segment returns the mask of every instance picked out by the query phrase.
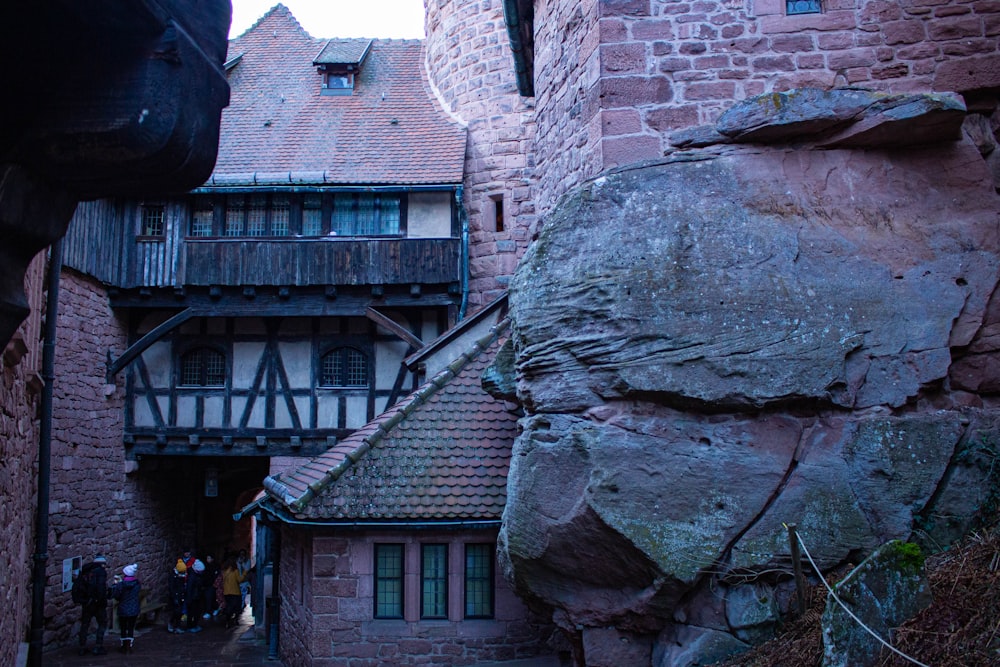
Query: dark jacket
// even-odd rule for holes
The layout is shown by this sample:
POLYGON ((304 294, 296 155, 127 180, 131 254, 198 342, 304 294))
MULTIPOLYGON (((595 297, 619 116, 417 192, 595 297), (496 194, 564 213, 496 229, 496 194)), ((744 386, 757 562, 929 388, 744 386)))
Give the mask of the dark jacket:
POLYGON ((94 580, 92 593, 88 601, 84 605, 92 607, 106 607, 109 597, 109 590, 107 586, 107 572, 103 564, 99 563, 91 563, 83 567, 83 572, 90 570, 94 570, 94 580))
POLYGON ((119 602, 118 609, 119 616, 128 617, 134 617, 139 615, 140 609, 140 595, 141 585, 138 579, 132 578, 125 578, 124 580, 114 584, 111 590, 112 597, 119 602))
POLYGON ((168 591, 170 604, 172 609, 182 609, 185 601, 186 577, 182 574, 176 572, 172 572, 168 584, 168 591))

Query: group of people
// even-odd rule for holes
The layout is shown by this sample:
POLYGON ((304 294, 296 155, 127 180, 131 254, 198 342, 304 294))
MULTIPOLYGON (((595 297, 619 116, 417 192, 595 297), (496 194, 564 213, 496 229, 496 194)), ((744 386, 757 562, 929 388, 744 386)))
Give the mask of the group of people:
POLYGON ((221 615, 226 628, 233 627, 238 616, 246 606, 246 596, 249 591, 250 561, 245 550, 241 550, 238 555, 234 553, 227 554, 221 565, 209 554, 204 561, 195 557, 190 550, 185 550, 174 566, 168 586, 171 615, 168 624, 168 631, 175 633, 196 633, 202 631, 201 622, 221 615))
POLYGON ((116 574, 110 587, 108 583, 106 565, 108 560, 99 553, 93 561, 82 568, 73 588, 73 599, 82 606, 81 625, 79 636, 79 655, 85 655, 87 651, 87 638, 92 619, 97 622, 96 643, 92 653, 99 656, 106 653, 103 643, 107 625, 107 602, 112 599, 117 600, 120 632, 120 644, 119 651, 123 653, 131 652, 134 640, 134 633, 141 607, 141 584, 138 577, 138 565, 134 563, 124 566, 120 575, 116 574))
MULTIPOLYGON (((203 559, 195 558, 190 550, 185 550, 174 565, 168 581, 168 601, 170 612, 168 631, 172 633, 198 632, 202 631, 201 622, 221 615, 227 629, 233 627, 246 604, 252 566, 245 550, 228 554, 220 566, 210 554, 203 559)), ((96 644, 92 650, 95 655, 106 654, 103 641, 107 628, 107 607, 110 600, 117 601, 121 643, 118 651, 125 653, 132 652, 135 628, 141 609, 141 584, 136 563, 125 565, 109 584, 106 557, 100 554, 82 568, 73 586, 72 597, 82 608, 79 636, 79 655, 87 654, 87 639, 92 621, 97 621, 96 644)))

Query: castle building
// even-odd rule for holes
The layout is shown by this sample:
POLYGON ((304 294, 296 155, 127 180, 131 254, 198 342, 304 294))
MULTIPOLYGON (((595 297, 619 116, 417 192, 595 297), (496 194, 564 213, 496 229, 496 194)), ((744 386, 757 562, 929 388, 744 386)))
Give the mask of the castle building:
MULTIPOLYGON (((51 514, 45 645, 56 646, 71 637, 76 612, 67 592, 78 563, 101 551, 116 565, 138 561, 150 589, 162 588, 169 565, 184 545, 214 552, 256 544, 262 590, 266 573, 281 653, 292 664, 377 664, 388 654, 401 664, 438 659, 503 660, 549 653, 546 619, 531 616, 490 555, 497 542, 518 411, 481 391, 480 378, 509 336, 505 294, 517 265, 562 195, 609 170, 675 156, 734 103, 763 93, 858 86, 890 93, 947 91, 962 94, 970 114, 995 123, 1000 4, 992 0, 894 3, 871 0, 426 0, 426 41, 316 39, 280 4, 231 44, 223 66, 231 89, 214 172, 194 190, 147 196, 138 191, 81 204, 66 236, 58 311, 51 514)), ((34 315, 4 350, 3 422, 4 446, 24 453, 34 441, 40 320, 34 315)), ((31 547, 24 538, 31 484, 21 483, 3 508, 11 528, 2 548, 9 562, 26 562, 31 547)), ((22 635, 26 612, 0 620, 2 637, 22 635)), ((32 313, 41 312, 41 262, 31 272, 32 313)), ((11 588, 25 602, 24 583, 11 588)))

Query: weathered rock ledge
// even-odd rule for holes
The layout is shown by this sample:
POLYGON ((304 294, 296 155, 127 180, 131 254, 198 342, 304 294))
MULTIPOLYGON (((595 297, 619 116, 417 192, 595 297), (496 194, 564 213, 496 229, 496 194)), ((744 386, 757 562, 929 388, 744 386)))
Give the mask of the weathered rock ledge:
MULTIPOLYGON (((685 665, 759 641, 788 607, 790 554, 783 523, 795 522, 823 569, 855 561, 889 539, 917 539, 944 544, 966 531, 995 485, 986 462, 998 452, 1000 411, 990 393, 997 389, 1000 257, 999 204, 981 150, 964 138, 917 146, 853 149, 719 145, 608 173, 567 196, 546 222, 511 283, 511 306, 518 397, 528 413, 514 451, 500 550, 507 574, 520 593, 547 607, 576 643, 579 663, 685 665)), ((955 126, 953 98, 944 95, 930 114, 947 139, 955 126)), ((774 137, 748 119, 755 132, 736 136, 774 137)), ((869 123, 865 136, 890 136, 869 123)), ((880 106, 880 115, 915 102, 880 106)))

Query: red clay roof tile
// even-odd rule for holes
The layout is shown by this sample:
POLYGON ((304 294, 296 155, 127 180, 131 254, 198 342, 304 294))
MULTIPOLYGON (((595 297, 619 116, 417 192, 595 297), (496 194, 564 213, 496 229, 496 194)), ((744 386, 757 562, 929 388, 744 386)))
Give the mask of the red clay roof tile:
POLYGON ((242 56, 228 73, 232 99, 222 115, 219 151, 215 170, 207 185, 282 181, 290 184, 373 185, 459 184, 462 180, 467 131, 445 113, 431 91, 424 69, 424 46, 421 40, 374 40, 350 95, 321 95, 322 76, 312 62, 328 45, 369 40, 323 40, 308 36, 284 5, 277 5, 249 30, 230 42, 228 60, 242 56))
POLYGON ((478 342, 474 350, 461 356, 465 364, 452 366, 458 373, 442 386, 431 378, 425 385, 378 418, 301 468, 270 478, 266 484, 272 498, 300 519, 320 521, 389 520, 498 520, 504 508, 511 447, 516 434, 516 416, 481 388, 480 378, 504 341, 505 324, 496 327, 489 337, 478 342), (326 470, 323 483, 304 488, 299 480, 303 476, 313 477, 316 469, 326 470), (490 429, 478 429, 476 421, 484 411, 492 415, 493 423, 490 429), (448 424, 447 430, 434 426, 442 422, 448 424))

